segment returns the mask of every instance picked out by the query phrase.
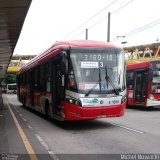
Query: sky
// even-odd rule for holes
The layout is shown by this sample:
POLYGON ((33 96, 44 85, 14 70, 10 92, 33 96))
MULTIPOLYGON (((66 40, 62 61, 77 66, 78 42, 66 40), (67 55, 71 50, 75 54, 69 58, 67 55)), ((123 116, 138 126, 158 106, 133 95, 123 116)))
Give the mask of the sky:
POLYGON ((160 0, 44 0, 32 0, 30 8, 25 20, 18 42, 14 51, 14 55, 36 55, 44 51, 57 41, 72 40, 85 40, 85 30, 88 29, 88 39, 90 40, 107 41, 107 35, 108 13, 109 11, 111 13, 110 22, 111 26, 110 35, 110 41, 115 44, 121 47, 139 45, 154 43, 158 40, 160 41, 160 10, 159 8, 160 4, 160 0), (122 45, 122 42, 128 42, 124 45, 122 45))

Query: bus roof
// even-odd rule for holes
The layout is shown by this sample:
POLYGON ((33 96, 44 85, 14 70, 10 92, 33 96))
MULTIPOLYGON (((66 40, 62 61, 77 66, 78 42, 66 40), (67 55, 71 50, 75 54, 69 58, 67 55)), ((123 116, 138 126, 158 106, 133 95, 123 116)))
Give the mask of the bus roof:
POLYGON ((153 62, 157 61, 158 62, 159 61, 160 63, 160 60, 156 60, 152 61, 140 62, 137 63, 131 64, 126 65, 126 69, 129 70, 139 69, 142 68, 146 68, 150 67, 150 63, 153 62))
POLYGON ((38 64, 42 63, 44 60, 48 60, 49 59, 53 56, 57 54, 64 49, 71 48, 118 48, 118 47, 110 43, 103 42, 99 41, 87 40, 75 40, 73 41, 60 41, 53 44, 50 48, 43 52, 38 55, 34 58, 28 63, 23 66, 17 74, 22 73, 30 69, 38 64))
POLYGON ((64 48, 69 47, 75 48, 76 47, 83 48, 87 47, 88 48, 95 48, 93 47, 98 48, 107 48, 116 47, 116 46, 110 43, 102 42, 102 41, 86 40, 76 40, 72 41, 63 41, 57 42, 52 46, 64 46, 64 48))

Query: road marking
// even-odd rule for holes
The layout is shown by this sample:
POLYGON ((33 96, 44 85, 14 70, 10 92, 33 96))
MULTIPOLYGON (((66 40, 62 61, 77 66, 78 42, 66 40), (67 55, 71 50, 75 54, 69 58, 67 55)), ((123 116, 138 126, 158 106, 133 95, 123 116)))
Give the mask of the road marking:
POLYGON ((41 137, 39 134, 35 134, 35 135, 41 144, 42 145, 43 145, 46 150, 47 150, 51 157, 55 160, 59 160, 59 159, 54 152, 50 150, 47 144, 41 137))
POLYGON ((144 134, 144 132, 131 128, 124 126, 114 123, 109 122, 109 123, 118 127, 132 131, 137 133, 144 134))
POLYGON ((37 137, 37 138, 47 151, 49 150, 49 148, 45 141, 37 134, 34 135, 37 137))
POLYGON ((21 118, 24 119, 22 120, 26 122, 27 120, 25 118, 21 118))
POLYGON ((22 116, 24 115, 20 114, 19 115, 23 120, 24 121, 26 122, 27 120, 22 116))
POLYGON ((33 129, 32 126, 31 127, 28 123, 27 125, 29 129, 33 129))
POLYGON ((17 128, 19 132, 23 142, 27 151, 29 155, 31 160, 38 160, 38 159, 30 143, 29 144, 29 139, 28 141, 27 137, 24 132, 15 116, 9 104, 5 98, 5 101, 8 107, 14 121, 17 128))
POLYGON ((51 151, 48 151, 48 152, 53 159, 55 160, 59 160, 59 159, 56 155, 56 154, 51 151))

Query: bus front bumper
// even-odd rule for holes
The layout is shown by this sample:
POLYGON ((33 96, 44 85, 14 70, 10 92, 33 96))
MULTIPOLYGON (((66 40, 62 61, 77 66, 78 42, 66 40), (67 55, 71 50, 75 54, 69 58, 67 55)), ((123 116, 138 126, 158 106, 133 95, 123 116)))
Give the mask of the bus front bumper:
POLYGON ((65 102, 63 104, 62 111, 64 115, 64 120, 83 120, 101 118, 118 117, 123 116, 126 106, 126 101, 119 105, 99 107, 80 107, 73 104, 72 104, 65 102))

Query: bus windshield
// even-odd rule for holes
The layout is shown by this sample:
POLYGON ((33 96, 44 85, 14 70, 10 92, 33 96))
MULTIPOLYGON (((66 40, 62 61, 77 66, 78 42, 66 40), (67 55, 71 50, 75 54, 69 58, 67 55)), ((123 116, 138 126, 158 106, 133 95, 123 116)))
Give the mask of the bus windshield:
POLYGON ((153 75, 151 85, 151 93, 159 93, 160 95, 160 61, 153 61, 155 62, 151 62, 151 68, 153 71, 153 75))
POLYGON ((74 79, 74 86, 79 92, 87 94, 86 93, 91 90, 93 94, 104 93, 114 93, 114 89, 121 91, 124 89, 124 54, 121 49, 113 48, 97 49, 84 49, 80 48, 82 49, 71 49, 70 55, 71 61, 71 67, 72 65, 69 75, 69 80, 74 79))

